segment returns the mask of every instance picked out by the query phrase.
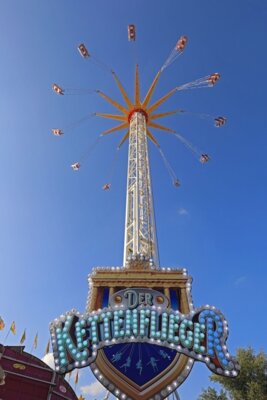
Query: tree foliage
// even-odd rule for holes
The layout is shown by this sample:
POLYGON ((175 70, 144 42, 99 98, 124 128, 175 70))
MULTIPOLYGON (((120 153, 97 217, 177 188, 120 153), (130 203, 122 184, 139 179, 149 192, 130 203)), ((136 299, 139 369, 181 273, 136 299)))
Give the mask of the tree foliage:
POLYGON ((217 393, 217 392, 214 388, 208 387, 208 389, 204 390, 202 394, 199 396, 199 400, 228 400, 228 398, 225 391, 221 390, 220 393, 217 393))
POLYGON ((212 381, 218 383, 222 386, 223 390, 219 395, 215 389, 209 388, 200 395, 199 400, 267 400, 267 353, 261 352, 256 355, 251 347, 246 349, 238 349, 237 354, 237 359, 240 365, 241 370, 237 378, 232 378, 212 374, 210 378, 212 381), (218 397, 223 395, 225 397, 218 397))

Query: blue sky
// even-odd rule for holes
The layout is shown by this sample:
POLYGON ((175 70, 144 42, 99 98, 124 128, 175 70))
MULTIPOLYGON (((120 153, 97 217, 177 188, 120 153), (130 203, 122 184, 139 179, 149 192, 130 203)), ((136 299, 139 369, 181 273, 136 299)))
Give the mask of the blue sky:
MULTIPOLYGON (((73 308, 84 311, 87 294, 87 275, 93 266, 122 266, 127 158, 127 144, 121 149, 112 182, 112 190, 104 193, 100 188, 107 181, 117 145, 123 135, 119 132, 102 139, 77 174, 69 167, 94 143, 98 134, 112 126, 112 121, 93 118, 58 139, 51 134, 51 128, 64 127, 90 113, 114 111, 109 105, 95 95, 57 97, 50 88, 53 82, 72 88, 100 89, 118 100, 120 95, 109 73, 80 57, 75 47, 84 41, 93 55, 113 68, 131 96, 133 91, 134 62, 137 56, 140 67, 141 91, 144 95, 153 78, 181 34, 186 34, 190 40, 182 57, 165 71, 155 93, 155 99, 175 86, 215 72, 222 73, 222 78, 215 88, 180 92, 162 106, 161 111, 181 108, 194 112, 228 116, 228 124, 216 130, 211 122, 187 115, 170 117, 163 122, 178 131, 213 158, 204 166, 172 136, 160 132, 155 134, 183 185, 178 190, 173 187, 157 150, 150 145, 150 154, 161 266, 185 266, 193 277, 193 297, 195 305, 212 304, 224 311, 230 326, 229 348, 233 354, 238 347, 252 345, 257 351, 266 349, 267 322, 263 319, 267 269, 266 239, 267 235, 266 88, 266 34, 267 4, 264 0, 187 1, 95 0, 91 1, 49 0, 44 2, 33 0, 2 0, 0 8, 0 152, 1 166, 0 227, 1 303, 0 314, 8 326, 15 319, 18 332, 16 337, 9 337, 8 344, 17 344, 23 329, 27 328, 26 350, 30 351, 35 333, 39 331, 39 345, 35 355, 42 357, 49 336, 48 323, 62 313, 73 308), (127 37, 128 23, 136 23, 137 43, 135 55, 127 37)), ((195 366, 191 375, 180 390, 182 399, 196 399, 202 388, 208 384, 208 370, 203 364, 195 366)), ((94 382, 91 372, 83 371, 80 383, 84 387, 94 382)))

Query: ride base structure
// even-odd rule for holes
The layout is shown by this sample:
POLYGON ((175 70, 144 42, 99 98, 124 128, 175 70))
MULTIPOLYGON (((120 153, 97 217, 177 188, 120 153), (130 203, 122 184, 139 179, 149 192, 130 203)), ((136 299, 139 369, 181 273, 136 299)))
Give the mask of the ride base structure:
MULTIPOLYGON (((192 279, 185 269, 165 268, 159 265, 147 139, 148 138, 159 148, 158 142, 150 131, 151 127, 169 132, 173 131, 153 121, 175 112, 155 114, 155 110, 175 92, 173 90, 150 106, 150 100, 163 69, 158 72, 144 100, 141 102, 138 67, 135 68, 135 95, 132 103, 114 72, 112 73, 126 104, 121 105, 103 93, 98 91, 101 96, 120 111, 120 115, 106 114, 95 114, 101 117, 120 120, 120 125, 105 132, 106 135, 122 129, 127 130, 119 146, 129 139, 124 250, 124 261, 122 267, 94 268, 88 279, 89 291, 85 314, 73 310, 53 321, 50 326, 56 371, 65 374, 76 368, 90 367, 95 376, 109 392, 119 399, 136 400, 156 400, 165 399, 173 393, 178 398, 177 389, 189 375, 195 362, 199 361, 205 363, 212 372, 232 378, 238 375, 239 365, 229 353, 226 346, 228 331, 227 323, 221 312, 214 307, 206 305, 198 308, 194 308, 191 296, 192 279)), ((214 85, 214 79, 214 74, 206 79, 208 85, 214 85)))

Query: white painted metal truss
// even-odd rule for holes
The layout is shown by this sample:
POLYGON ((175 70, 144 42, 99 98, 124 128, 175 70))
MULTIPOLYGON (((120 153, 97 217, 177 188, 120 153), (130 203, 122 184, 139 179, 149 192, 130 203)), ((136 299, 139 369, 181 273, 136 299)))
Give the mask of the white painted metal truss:
POLYGON ((129 258, 144 256, 145 257, 153 260, 154 265, 158 266, 159 262, 157 244, 152 191, 148 151, 146 127, 146 120, 145 115, 141 112, 135 112, 130 121, 128 160, 127 190, 126 205, 125 232, 124 249, 124 266, 129 258))

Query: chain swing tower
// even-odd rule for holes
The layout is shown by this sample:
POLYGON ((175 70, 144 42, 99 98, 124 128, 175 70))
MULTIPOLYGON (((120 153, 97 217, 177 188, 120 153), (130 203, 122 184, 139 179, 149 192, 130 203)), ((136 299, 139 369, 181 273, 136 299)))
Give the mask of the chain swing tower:
MULTIPOLYGON (((111 70, 112 75, 126 104, 122 105, 99 90, 94 91, 120 111, 120 115, 99 113, 91 114, 97 116, 121 121, 119 125, 105 131, 100 136, 110 134, 123 129, 128 130, 119 144, 118 150, 127 139, 129 139, 127 185, 123 264, 124 268, 134 261, 146 261, 142 266, 149 265, 154 268, 159 268, 159 258, 157 242, 149 159, 147 139, 149 138, 158 148, 175 187, 179 187, 180 183, 168 162, 150 128, 163 131, 173 135, 198 157, 199 161, 204 164, 211 158, 207 155, 200 152, 180 134, 174 130, 155 122, 155 120, 174 114, 179 114, 183 113, 194 114, 181 109, 160 113, 153 113, 158 107, 178 91, 195 88, 213 87, 220 77, 218 72, 176 87, 170 91, 151 105, 150 101, 163 71, 170 65, 183 53, 188 41, 187 36, 181 36, 173 49, 156 75, 143 101, 140 98, 140 88, 138 70, 138 64, 135 68, 135 85, 134 102, 131 101, 115 72, 111 70)), ((89 93, 89 90, 65 89, 56 84, 52 84, 53 90, 60 95, 89 93)), ((90 59, 110 72, 109 68, 91 55, 84 44, 79 44, 78 49, 83 58, 90 59)), ((216 127, 224 125, 226 121, 226 117, 214 117, 208 114, 196 114, 202 118, 213 119, 216 127)), ((135 43, 136 38, 135 25, 128 25, 128 40, 135 43)), ((51 129, 54 136, 62 136, 64 129, 51 129)), ((76 162, 70 166, 77 172, 81 166, 81 162, 76 162)), ((104 184, 103 190, 109 190, 112 183, 104 184)))
MULTIPOLYGON (((108 135, 118 131, 126 130, 118 146, 119 149, 127 139, 129 140, 124 243, 123 268, 117 267, 94 268, 88 278, 89 290, 86 312, 91 315, 92 321, 104 309, 115 310, 118 325, 123 324, 123 314, 128 291, 135 294, 140 300, 146 292, 145 300, 153 298, 153 303, 140 304, 140 313, 146 313, 141 308, 145 305, 163 312, 162 316, 175 311, 179 319, 195 313, 191 295, 192 279, 183 268, 161 268, 159 262, 148 147, 148 139, 157 147, 176 188, 180 183, 165 157, 157 140, 150 129, 160 130, 173 136, 181 142, 204 164, 211 159, 208 155, 199 151, 178 132, 154 121, 171 115, 184 113, 193 114, 181 109, 158 113, 156 110, 175 93, 182 90, 215 86, 220 77, 219 73, 215 73, 185 84, 175 87, 153 103, 151 100, 162 72, 182 54, 187 43, 187 36, 181 36, 165 62, 157 73, 143 100, 140 97, 140 87, 138 65, 135 66, 134 101, 128 95, 115 72, 111 71, 116 84, 124 100, 123 105, 99 90, 95 92, 118 110, 119 114, 95 113, 96 116, 119 121, 118 125, 107 130, 99 136, 108 135)), ((118 341, 106 339, 105 346, 98 348, 95 359, 90 365, 93 374, 110 392, 118 398, 129 400, 164 400, 172 393, 179 400, 177 389, 189 375, 195 360, 203 360, 202 354, 191 356, 189 351, 177 351, 142 338, 139 342, 129 335, 121 341, 120 336, 124 329, 116 333, 118 341), (138 373, 134 372, 133 359, 138 373), (161 360, 158 366, 155 364, 161 356, 161 360), (151 365, 150 372, 145 366, 151 365)), ((226 117, 216 117, 206 114, 196 114, 202 118, 212 119, 217 128, 226 123, 226 117)), ((77 47, 83 58, 94 60, 83 43, 77 47)), ((128 25, 128 36, 130 41, 135 41, 135 25, 128 25)), ((62 89, 58 84, 53 84, 53 90, 59 95, 68 94, 68 89, 62 89)), ((59 136, 64 133, 62 129, 51 129, 54 135, 59 136)), ((82 163, 76 162, 70 166, 77 172, 80 168, 82 163)), ((107 182, 102 189, 109 191, 111 184, 107 182)), ((213 365, 208 356, 207 363, 213 365)))

